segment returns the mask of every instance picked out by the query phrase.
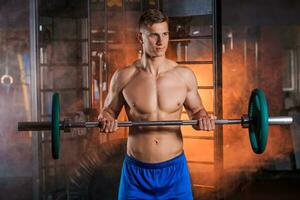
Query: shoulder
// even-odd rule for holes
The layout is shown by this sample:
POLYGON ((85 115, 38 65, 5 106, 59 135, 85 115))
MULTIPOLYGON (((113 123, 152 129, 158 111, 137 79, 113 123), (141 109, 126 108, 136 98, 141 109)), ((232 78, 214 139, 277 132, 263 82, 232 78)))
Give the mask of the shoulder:
POLYGON ((194 73, 193 70, 188 67, 184 66, 176 65, 178 66, 174 67, 174 69, 178 74, 179 72, 180 76, 186 80, 196 79, 194 78, 196 78, 194 73))
POLYGON ((175 67, 175 70, 181 73, 183 74, 181 75, 188 76, 194 76, 194 72, 189 68, 190 67, 182 66, 179 65, 175 67))
POLYGON ((168 66, 171 68, 173 68, 173 70, 179 73, 184 73, 182 74, 180 75, 193 76, 194 76, 194 74, 192 70, 188 67, 180 65, 176 62, 172 60, 168 59, 167 58, 167 62, 166 60, 168 66))
POLYGON ((174 68, 174 69, 176 72, 181 78, 187 86, 190 89, 195 87, 196 85, 197 87, 197 80, 195 75, 193 71, 193 70, 188 67, 184 66, 179 66, 179 65, 174 68))
POLYGON ((121 89, 125 87, 125 86, 130 80, 133 77, 137 70, 136 66, 134 64, 130 65, 117 69, 114 73, 112 77, 112 82, 116 87, 121 89))
POLYGON ((131 65, 130 65, 128 66, 127 66, 120 68, 115 71, 113 76, 120 81, 125 80, 129 78, 135 73, 136 69, 137 68, 131 65))
POLYGON ((180 65, 176 62, 171 60, 169 60, 167 61, 169 66, 171 66, 173 72, 177 73, 175 74, 177 75, 186 82, 192 82, 190 81, 194 82, 196 79, 196 77, 193 71, 193 70, 188 67, 180 65))

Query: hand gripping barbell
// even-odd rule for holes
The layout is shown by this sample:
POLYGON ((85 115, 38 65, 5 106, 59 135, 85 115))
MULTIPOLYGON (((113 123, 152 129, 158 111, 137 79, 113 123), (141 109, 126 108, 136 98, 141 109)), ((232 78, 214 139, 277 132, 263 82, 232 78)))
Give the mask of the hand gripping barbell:
MULTIPOLYGON (((264 92, 260 89, 254 89, 251 94, 250 101, 249 99, 248 115, 244 115, 239 119, 215 119, 215 125, 232 124, 241 124, 243 128, 248 128, 251 146, 254 152, 258 154, 263 153, 266 147, 268 138, 268 125, 290 125, 293 121, 292 117, 283 116, 269 117, 267 103, 264 92)), ((51 122, 18 122, 18 131, 32 131, 51 130, 52 155, 54 159, 58 159, 60 150, 60 129, 64 130, 65 132, 69 132, 71 128, 97 128, 102 126, 99 122, 72 122, 67 119, 60 121, 60 105, 58 92, 53 94, 52 101, 52 118, 51 122)), ((198 124, 198 120, 174 120, 172 121, 128 121, 118 122, 118 127, 143 126, 173 126, 194 125, 198 124)))

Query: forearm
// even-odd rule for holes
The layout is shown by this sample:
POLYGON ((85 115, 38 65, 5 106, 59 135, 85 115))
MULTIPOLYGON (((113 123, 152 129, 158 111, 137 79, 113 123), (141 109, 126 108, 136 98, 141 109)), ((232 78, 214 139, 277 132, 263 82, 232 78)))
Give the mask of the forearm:
POLYGON ((118 118, 117 117, 114 111, 111 109, 107 107, 105 107, 100 111, 99 115, 105 118, 114 119, 118 118))
POLYGON ((191 114, 191 119, 198 119, 202 117, 207 117, 208 115, 208 114, 205 109, 204 107, 202 108, 196 112, 191 114))
MULTIPOLYGON (((199 120, 200 118, 204 118, 208 117, 208 113, 206 111, 204 107, 202 108, 198 111, 192 114, 191 117, 192 120, 199 120)), ((192 127, 196 130, 200 130, 199 126, 197 125, 193 125, 192 127)))

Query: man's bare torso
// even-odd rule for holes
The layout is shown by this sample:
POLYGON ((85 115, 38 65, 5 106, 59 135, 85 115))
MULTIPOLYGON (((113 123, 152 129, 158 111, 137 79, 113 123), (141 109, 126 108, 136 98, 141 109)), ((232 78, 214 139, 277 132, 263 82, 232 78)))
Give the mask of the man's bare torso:
MULTIPOLYGON (((182 109, 187 93, 187 87, 185 81, 182 77, 182 72, 186 68, 178 67, 175 62, 168 60, 168 66, 163 66, 166 70, 158 75, 154 75, 138 65, 139 61, 128 67, 127 66, 123 74, 127 80, 122 92, 126 112, 129 120, 134 121, 178 120, 181 116, 182 109)), ((141 161, 150 162, 161 162, 176 156, 182 152, 182 134, 179 126, 161 126, 159 127, 135 127, 130 128, 127 146, 127 153, 132 156, 141 161)))
MULTIPOLYGON (((136 61, 130 66, 117 70, 112 77, 109 91, 103 107, 99 113, 98 120, 101 126, 99 131, 109 133, 117 131, 117 118, 124 105, 129 120, 134 121, 153 121, 176 120, 180 119, 183 106, 184 106, 189 118, 198 120, 198 124, 192 126, 197 130, 205 130, 209 131, 214 129, 214 118, 209 117, 203 105, 198 92, 197 81, 195 75, 191 69, 185 67, 181 67, 175 62, 166 58, 166 52, 169 40, 169 32, 167 20, 157 23, 141 25, 137 34, 137 38, 143 50, 142 58, 136 61)), ((161 126, 157 127, 130 127, 127 145, 127 154, 141 161, 154 163, 169 160, 182 152, 182 135, 179 126, 161 126)))

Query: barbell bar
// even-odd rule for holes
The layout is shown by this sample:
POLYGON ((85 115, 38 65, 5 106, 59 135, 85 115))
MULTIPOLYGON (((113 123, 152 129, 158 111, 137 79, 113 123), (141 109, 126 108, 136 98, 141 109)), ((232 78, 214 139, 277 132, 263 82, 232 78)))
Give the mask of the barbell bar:
MULTIPOLYGON (((118 127, 146 126, 176 126, 197 125, 199 120, 171 120, 169 121, 118 121, 118 127)), ((102 125, 98 122, 85 121, 77 122, 70 122, 69 120, 65 120, 59 122, 59 128, 65 132, 69 132, 68 130, 71 128, 100 128, 102 125)), ((18 131, 40 131, 51 130, 51 122, 18 122, 18 131)), ((216 119, 215 122, 216 125, 239 124, 243 126, 247 127, 247 124, 251 123, 249 119, 241 119, 246 117, 244 116, 240 119, 216 119)), ((289 125, 293 122, 293 118, 288 116, 277 116, 273 117, 269 117, 268 122, 269 125, 289 125)))
MULTIPOLYGON (((293 123, 293 118, 289 116, 276 116, 268 117, 268 107, 264 92, 260 89, 254 89, 251 94, 250 100, 249 101, 248 114, 243 116, 239 119, 215 119, 215 125, 237 124, 241 124, 243 128, 249 128, 249 136, 252 149, 255 153, 260 154, 264 152, 267 144, 268 134, 268 125, 289 125, 293 123)), ((54 159, 58 159, 60 150, 60 130, 64 130, 65 132, 69 132, 71 128, 100 128, 101 124, 98 122, 71 122, 68 118, 61 121, 59 117, 60 111, 59 94, 55 93, 52 98, 52 122, 18 122, 18 131, 38 131, 51 130, 52 155, 54 159)), ((194 125, 198 124, 198 120, 170 120, 168 121, 122 121, 118 122, 118 127, 147 126, 177 126, 194 125)))

